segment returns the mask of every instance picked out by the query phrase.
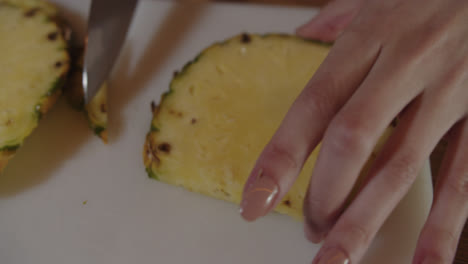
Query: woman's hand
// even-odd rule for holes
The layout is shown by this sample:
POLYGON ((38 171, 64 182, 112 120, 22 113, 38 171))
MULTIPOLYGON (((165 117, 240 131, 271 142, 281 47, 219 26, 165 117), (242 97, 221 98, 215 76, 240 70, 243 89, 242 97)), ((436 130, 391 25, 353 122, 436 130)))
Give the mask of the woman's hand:
POLYGON ((299 35, 335 43, 326 59, 294 103, 277 131, 260 156, 245 187, 241 208, 243 218, 252 221, 272 210, 289 190, 309 155, 319 142, 323 143, 311 180, 304 206, 306 235, 313 242, 325 241, 314 263, 358 263, 380 227, 411 186, 423 165, 440 139, 448 133, 449 146, 438 178, 432 210, 419 239, 413 263, 452 263, 460 234, 468 215, 468 0, 338 0, 331 3, 315 18, 298 30, 299 35), (382 133, 398 114, 402 118, 371 170, 370 179, 350 206, 344 211, 344 204, 362 168, 382 133))

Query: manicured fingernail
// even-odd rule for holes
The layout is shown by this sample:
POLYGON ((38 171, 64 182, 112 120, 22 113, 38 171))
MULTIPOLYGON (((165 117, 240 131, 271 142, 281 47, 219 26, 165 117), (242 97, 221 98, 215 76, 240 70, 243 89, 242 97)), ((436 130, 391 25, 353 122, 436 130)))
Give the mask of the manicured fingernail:
POLYGON ((258 218, 267 214, 271 208, 274 202, 279 190, 277 183, 270 177, 264 175, 262 170, 257 175, 253 180, 246 189, 241 203, 240 212, 243 218, 248 221, 253 221, 258 218))
POLYGON ((335 248, 329 248, 324 254, 314 261, 314 264, 350 264, 349 258, 347 256, 344 252, 335 248))

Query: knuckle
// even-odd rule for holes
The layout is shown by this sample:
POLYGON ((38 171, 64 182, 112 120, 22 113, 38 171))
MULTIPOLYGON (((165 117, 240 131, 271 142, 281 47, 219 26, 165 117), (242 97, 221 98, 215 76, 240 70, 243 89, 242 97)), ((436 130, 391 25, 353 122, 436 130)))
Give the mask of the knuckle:
MULTIPOLYGON (((468 94, 464 96, 465 87, 468 82, 468 55, 466 58, 462 58, 454 61, 452 66, 447 68, 443 74, 438 85, 439 89, 434 89, 430 91, 431 95, 431 99, 434 100, 434 105, 448 105, 453 104, 454 101, 459 101, 465 99, 464 101, 467 102, 466 99, 468 99, 468 94)), ((467 107, 468 104, 460 104, 461 107, 467 107)), ((462 108, 462 112, 465 108, 462 108)))
POLYGON ((304 209, 306 210, 305 213, 309 215, 320 216, 322 216, 324 212, 323 213, 323 208, 322 206, 324 202, 325 202, 323 197, 318 196, 310 194, 307 198, 306 204, 304 209))
POLYGON ((406 55, 410 62, 411 61, 417 60, 421 58, 431 49, 435 46, 436 41, 439 37, 437 32, 432 31, 432 32, 425 34, 426 33, 421 33, 415 36, 414 33, 412 36, 409 32, 398 41, 398 48, 402 48, 402 46, 406 45, 406 55))
POLYGON ((459 17, 455 15, 456 16, 448 16, 442 13, 435 13, 426 18, 417 28, 418 33, 421 37, 422 43, 428 46, 435 46, 442 41, 447 41, 447 32, 449 32, 454 28, 452 27, 458 23, 459 17))
MULTIPOLYGON (((387 35, 387 41, 394 44, 394 50, 398 50, 400 54, 404 54, 405 61, 410 63, 413 62, 417 62, 426 63, 426 61, 433 61, 434 50, 440 48, 441 44, 448 45, 452 45, 452 43, 445 43, 447 40, 447 34, 455 21, 454 18, 449 18, 445 16, 442 18, 436 17, 440 15, 435 15, 434 17, 430 17, 415 25, 414 28, 410 28, 403 30, 400 36, 396 38, 390 34, 387 35)), ((401 26, 402 21, 397 21, 395 26, 401 26)))
MULTIPOLYGON (((457 247, 458 241, 457 236, 451 231, 446 229, 440 228, 433 228, 433 229, 429 231, 434 236, 432 237, 437 237, 437 241, 442 242, 442 244, 447 245, 447 249, 453 249, 453 250, 457 247)), ((451 255, 452 252, 446 252, 450 255, 451 255)))
POLYGON ((284 168, 287 169, 295 170, 299 168, 299 165, 290 149, 288 149, 285 145, 277 143, 278 142, 272 142, 269 146, 267 153, 266 151, 265 160, 270 164, 274 164, 278 165, 278 164, 284 168))
POLYGON ((441 257, 438 256, 436 252, 438 250, 432 250, 432 249, 425 252, 424 253, 424 259, 423 257, 424 262, 421 263, 451 263, 451 260, 447 259, 445 260, 441 257))
POLYGON ((400 190, 398 189, 409 187, 414 181, 417 176, 418 172, 418 163, 416 159, 416 155, 412 154, 404 154, 397 157, 389 164, 387 176, 386 178, 390 187, 391 187, 395 190, 400 190))
POLYGON ((328 87, 333 86, 334 80, 328 80, 317 81, 313 81, 303 90, 299 101, 301 108, 305 111, 307 115, 312 116, 317 116, 323 120, 329 120, 332 113, 330 113, 333 106, 333 99, 330 93, 330 89, 324 89, 324 87, 328 87))
POLYGON ((461 172, 456 172, 454 173, 456 174, 451 177, 449 176, 447 183, 448 187, 454 192, 460 196, 468 198, 468 172, 459 171, 461 172))
POLYGON ((423 250, 423 254, 428 258, 443 260, 450 260, 455 253, 458 243, 458 237, 451 231, 447 229, 433 226, 425 228, 424 233, 428 234, 430 237, 428 244, 426 244, 423 250))
POLYGON ((343 39, 357 39, 362 40, 363 38, 365 39, 369 39, 369 40, 376 36, 374 27, 375 23, 368 23, 368 21, 365 21, 363 17, 358 17, 348 25, 345 32, 342 36, 343 39))
POLYGON ((360 118, 355 118, 343 114, 340 115, 332 121, 328 130, 329 132, 328 138, 329 138, 332 150, 336 153, 339 153, 344 155, 355 154, 364 154, 369 148, 369 134, 368 130, 364 124, 364 119, 360 118))
POLYGON ((342 27, 334 21, 327 21, 321 28, 322 38, 325 38, 325 41, 332 41, 334 36, 335 36, 341 31, 342 27))
POLYGON ((356 244, 365 245, 371 242, 371 235, 369 231, 361 224, 359 224, 355 222, 351 222, 345 224, 337 230, 338 237, 342 237, 348 240, 354 241, 356 244))
POLYGON ((336 217, 332 209, 329 205, 325 199, 325 197, 319 197, 315 195, 310 195, 308 198, 306 207, 307 212, 306 213, 310 216, 308 217, 313 216, 314 219, 320 219, 320 220, 328 223, 329 222, 333 222, 336 217))

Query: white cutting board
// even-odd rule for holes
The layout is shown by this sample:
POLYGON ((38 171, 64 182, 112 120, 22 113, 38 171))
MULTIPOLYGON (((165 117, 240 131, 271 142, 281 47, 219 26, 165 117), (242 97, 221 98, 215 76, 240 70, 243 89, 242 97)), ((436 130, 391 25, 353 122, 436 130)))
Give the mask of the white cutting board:
MULTIPOLYGON (((0 178, 0 263, 5 264, 107 264, 152 263, 170 264, 241 263, 309 263, 320 247, 307 242, 302 233, 302 225, 286 216, 273 214, 255 223, 245 223, 239 216, 237 206, 193 193, 147 178, 142 161, 142 146, 151 121, 150 102, 159 100, 160 94, 167 89, 174 70, 179 69, 203 48, 215 41, 222 40, 243 31, 258 32, 293 32, 294 28, 315 14, 317 10, 260 6, 223 4, 210 5, 178 4, 167 2, 141 2, 127 42, 111 83, 110 105, 111 109, 110 144, 106 146, 90 133, 82 114, 74 112, 62 101, 41 121, 40 126, 28 140, 0 178)), ((377 237, 364 263, 410 263, 418 234, 429 209, 432 196, 429 171, 427 167, 409 194, 389 219, 377 237)), ((82 30, 90 1, 57 1, 68 13, 70 21, 82 30)))

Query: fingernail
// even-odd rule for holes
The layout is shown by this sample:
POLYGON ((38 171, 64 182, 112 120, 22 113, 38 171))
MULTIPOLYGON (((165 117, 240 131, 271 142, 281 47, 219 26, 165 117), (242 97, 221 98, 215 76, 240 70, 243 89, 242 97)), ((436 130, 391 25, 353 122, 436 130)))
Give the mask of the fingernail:
POLYGON ((350 264, 349 258, 347 256, 342 250, 338 250, 337 248, 330 248, 321 256, 313 263, 316 264, 350 264))
POLYGON ((266 215, 271 208, 274 202, 279 190, 277 183, 270 177, 265 176, 261 170, 260 170, 257 176, 253 180, 246 189, 241 203, 240 212, 243 218, 248 221, 253 221, 258 218, 262 216, 266 215))

